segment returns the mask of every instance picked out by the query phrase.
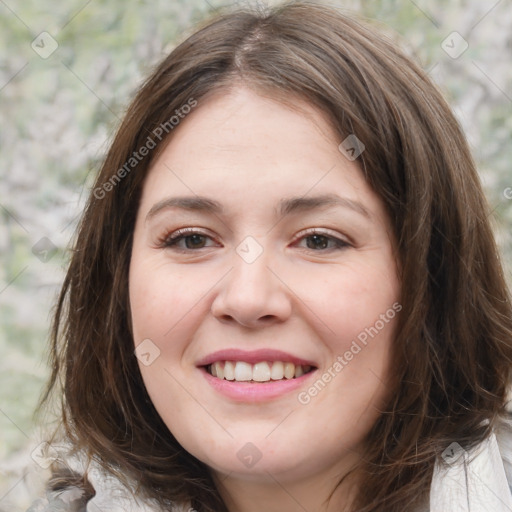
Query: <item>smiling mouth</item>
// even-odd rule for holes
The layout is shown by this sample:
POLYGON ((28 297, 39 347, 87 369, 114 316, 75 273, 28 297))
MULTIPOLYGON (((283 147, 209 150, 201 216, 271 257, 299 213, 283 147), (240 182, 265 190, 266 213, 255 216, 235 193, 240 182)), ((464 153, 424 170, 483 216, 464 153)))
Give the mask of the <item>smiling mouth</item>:
POLYGON ((291 380, 302 376, 316 369, 309 365, 296 365, 291 362, 272 361, 274 362, 263 361, 253 364, 241 361, 218 361, 204 367, 209 374, 219 379, 224 380, 240 382, 247 382, 262 383, 274 381, 291 380))

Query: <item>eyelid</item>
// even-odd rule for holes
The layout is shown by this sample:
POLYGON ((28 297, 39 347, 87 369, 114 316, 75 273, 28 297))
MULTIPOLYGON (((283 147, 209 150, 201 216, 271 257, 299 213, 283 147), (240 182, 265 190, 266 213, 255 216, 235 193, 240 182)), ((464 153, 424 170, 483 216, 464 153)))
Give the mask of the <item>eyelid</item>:
MULTIPOLYGON (((210 247, 203 247, 195 249, 178 248, 177 243, 183 238, 197 234, 209 238, 215 242, 219 243, 214 236, 201 228, 193 227, 187 227, 168 232, 158 240, 158 246, 163 248, 170 247, 179 252, 196 252, 202 249, 206 249, 210 247), (172 245, 170 242, 174 242, 172 245)), ((325 228, 320 228, 312 227, 301 231, 294 237, 291 243, 292 245, 309 236, 318 235, 323 236, 335 242, 336 247, 331 249, 340 249, 347 246, 354 246, 354 243, 348 237, 344 236, 325 228)), ((328 252, 325 250, 315 251, 311 249, 314 252, 328 252)))
MULTIPOLYGON (((166 247, 172 239, 174 241, 181 239, 179 238, 189 236, 196 234, 207 237, 215 241, 216 241, 215 237, 208 232, 200 228, 192 227, 188 227, 166 232, 164 236, 159 237, 158 242, 158 247, 166 247)), ((190 249, 181 249, 176 247, 176 250, 186 251, 190 251, 190 249)))
POLYGON ((344 235, 341 235, 325 228, 308 228, 299 232, 294 238, 293 243, 309 235, 316 235, 314 234, 325 236, 332 239, 338 240, 348 245, 354 245, 354 242, 348 237, 344 235))

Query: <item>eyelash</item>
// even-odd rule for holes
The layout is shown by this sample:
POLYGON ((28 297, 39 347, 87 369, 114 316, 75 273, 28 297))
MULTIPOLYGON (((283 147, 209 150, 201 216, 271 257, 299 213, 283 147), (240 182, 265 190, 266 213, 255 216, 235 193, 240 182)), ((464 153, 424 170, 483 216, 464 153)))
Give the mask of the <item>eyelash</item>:
MULTIPOLYGON (((209 247, 201 247, 197 249, 180 248, 176 247, 179 242, 191 236, 198 235, 212 239, 212 237, 194 228, 183 228, 161 238, 158 242, 158 246, 161 248, 172 248, 177 251, 184 253, 189 252, 193 252, 209 247)), ((334 247, 318 250, 306 248, 308 250, 315 252, 326 252, 332 250, 343 250, 352 245, 349 242, 335 237, 315 228, 311 228, 307 230, 294 240, 294 243, 299 240, 308 238, 315 235, 323 237, 330 241, 334 241, 334 247)))

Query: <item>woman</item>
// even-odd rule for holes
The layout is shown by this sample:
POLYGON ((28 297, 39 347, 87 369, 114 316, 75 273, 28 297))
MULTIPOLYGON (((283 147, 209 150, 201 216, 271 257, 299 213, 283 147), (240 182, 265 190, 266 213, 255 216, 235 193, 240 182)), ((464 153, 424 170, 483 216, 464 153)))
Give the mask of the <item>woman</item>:
POLYGON ((47 498, 34 507, 79 510, 119 506, 121 510, 274 511, 384 511, 509 510, 512 501, 499 451, 509 439, 506 406, 512 358, 512 319, 510 303, 479 180, 464 137, 450 109, 424 72, 375 31, 331 8, 297 1, 260 14, 240 10, 215 18, 177 47, 157 68, 138 93, 118 131, 87 204, 54 321, 52 353, 53 372, 45 399, 62 384, 62 435, 71 447, 71 455, 56 456, 47 498))

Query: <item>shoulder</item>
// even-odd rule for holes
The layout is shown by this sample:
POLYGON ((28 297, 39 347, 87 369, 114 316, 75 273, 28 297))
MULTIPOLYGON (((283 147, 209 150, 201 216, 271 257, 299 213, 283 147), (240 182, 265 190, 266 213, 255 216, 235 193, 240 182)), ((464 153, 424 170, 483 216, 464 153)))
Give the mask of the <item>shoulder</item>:
MULTIPOLYGON (((99 510, 107 510, 111 512, 164 512, 155 502, 137 497, 133 488, 125 486, 120 480, 105 470, 97 463, 93 462, 86 464, 84 458, 77 454, 71 455, 61 449, 57 461, 54 459, 53 470, 50 474, 49 470, 42 471, 32 467, 32 471, 38 472, 42 485, 38 486, 43 489, 37 496, 27 512, 95 512, 99 510)), ((191 507, 184 505, 176 505, 171 509, 166 509, 166 512, 188 512, 191 507)), ((52 458, 56 459, 54 450, 52 458)))
POLYGON ((512 510, 512 416, 509 412, 495 427, 492 434, 471 451, 467 452, 459 445, 455 443, 446 448, 435 467, 430 493, 430 512, 436 512, 452 509, 455 503, 459 512, 492 510, 496 512, 507 512, 512 510))
POLYGON ((500 424, 496 430, 496 437, 508 485, 512 493, 512 406, 508 415, 500 424))

